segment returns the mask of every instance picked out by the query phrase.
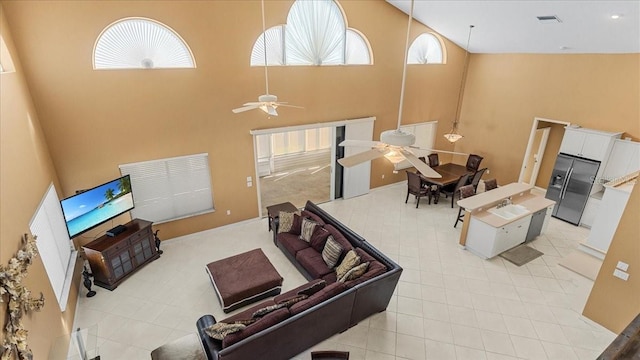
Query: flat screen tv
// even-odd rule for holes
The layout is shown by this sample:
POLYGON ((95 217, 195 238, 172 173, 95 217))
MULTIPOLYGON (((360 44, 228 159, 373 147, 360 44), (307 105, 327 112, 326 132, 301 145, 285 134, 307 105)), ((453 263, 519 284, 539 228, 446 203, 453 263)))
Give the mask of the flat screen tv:
POLYGON ((73 238, 105 222, 134 208, 134 202, 131 187, 130 176, 126 175, 117 179, 76 194, 60 201, 69 237, 73 238))

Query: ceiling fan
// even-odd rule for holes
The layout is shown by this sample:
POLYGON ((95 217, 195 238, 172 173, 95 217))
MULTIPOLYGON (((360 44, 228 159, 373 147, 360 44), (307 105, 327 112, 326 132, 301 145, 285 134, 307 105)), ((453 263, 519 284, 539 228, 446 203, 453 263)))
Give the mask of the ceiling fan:
POLYGON ((414 0, 412 0, 409 16, 409 20, 406 39, 404 63, 398 120, 398 129, 383 131, 380 136, 380 141, 345 140, 339 144, 339 146, 348 147, 368 147, 372 149, 352 155, 338 160, 338 163, 345 167, 351 167, 370 160, 385 156, 389 160, 393 162, 397 159, 401 160, 404 158, 419 171, 427 177, 436 178, 441 178, 442 176, 417 157, 413 150, 419 149, 424 150, 448 153, 453 153, 453 152, 425 149, 414 146, 415 142, 415 136, 402 130, 400 127, 402 115, 402 111, 406 76, 408 47, 414 0))
POLYGON ((299 106, 290 105, 286 102, 279 102, 277 96, 269 93, 268 72, 266 38, 265 17, 264 0, 261 1, 262 11, 262 26, 263 32, 262 32, 264 52, 264 63, 265 77, 266 93, 259 96, 257 102, 250 102, 244 103, 242 107, 236 108, 231 111, 234 113, 238 113, 256 109, 260 109, 271 116, 278 116, 276 109, 279 107, 286 107, 303 108, 299 106))

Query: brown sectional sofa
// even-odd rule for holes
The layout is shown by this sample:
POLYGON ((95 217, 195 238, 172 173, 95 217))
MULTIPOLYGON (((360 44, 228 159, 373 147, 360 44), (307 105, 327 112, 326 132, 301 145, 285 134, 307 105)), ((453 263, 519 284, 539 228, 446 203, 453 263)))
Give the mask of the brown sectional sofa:
POLYGON ((371 315, 386 309, 402 272, 402 268, 368 243, 361 237, 311 202, 307 202, 301 216, 309 218, 320 224, 328 234, 316 229, 310 242, 300 240, 297 233, 278 233, 279 224, 277 217, 273 223, 274 242, 289 259, 310 282, 254 306, 220 321, 226 323, 250 319, 256 310, 284 302, 297 296, 298 292, 309 288, 318 283, 324 282, 325 286, 305 299, 287 307, 283 307, 269 313, 240 331, 226 336, 222 341, 212 339, 203 330, 217 321, 210 315, 205 315, 198 320, 196 325, 208 359, 288 359, 337 333, 344 331, 371 315), (343 247, 342 258, 349 249, 353 249, 363 262, 370 262, 366 272, 356 279, 343 282, 337 281, 335 270, 328 267, 322 257, 322 250, 329 233, 343 247))

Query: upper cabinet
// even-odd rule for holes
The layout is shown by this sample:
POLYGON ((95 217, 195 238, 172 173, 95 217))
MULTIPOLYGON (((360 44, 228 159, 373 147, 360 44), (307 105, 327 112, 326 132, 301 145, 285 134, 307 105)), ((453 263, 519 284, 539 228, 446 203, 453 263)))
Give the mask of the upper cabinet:
POLYGON ((615 140, 615 141, 607 162, 603 177, 605 181, 612 181, 630 174, 636 171, 640 170, 640 143, 627 140, 615 140))
POLYGON ((564 136, 560 148, 560 152, 602 162, 606 160, 612 147, 613 141, 620 138, 622 133, 615 133, 579 128, 566 127, 564 136))

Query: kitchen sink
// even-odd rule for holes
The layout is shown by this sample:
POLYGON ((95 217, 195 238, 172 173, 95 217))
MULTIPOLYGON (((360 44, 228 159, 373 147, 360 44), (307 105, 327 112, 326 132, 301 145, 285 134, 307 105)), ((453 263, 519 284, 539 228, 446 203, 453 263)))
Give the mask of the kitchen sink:
POLYGON ((508 220, 530 213, 528 209, 523 206, 511 204, 500 208, 496 207, 488 210, 489 212, 502 218, 508 220))

